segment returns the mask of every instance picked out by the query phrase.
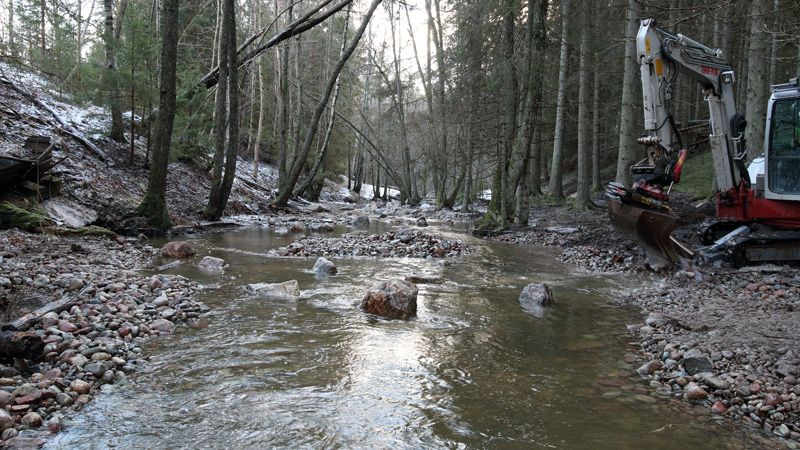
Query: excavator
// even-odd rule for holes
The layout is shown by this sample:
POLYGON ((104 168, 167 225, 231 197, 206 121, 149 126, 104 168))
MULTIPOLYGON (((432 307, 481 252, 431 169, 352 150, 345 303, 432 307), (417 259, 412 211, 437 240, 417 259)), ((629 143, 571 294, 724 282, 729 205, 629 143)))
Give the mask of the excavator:
POLYGON ((629 188, 619 183, 609 183, 606 190, 610 220, 616 229, 639 243, 652 254, 668 263, 677 264, 693 261, 703 264, 725 259, 734 267, 763 263, 784 264, 800 262, 800 78, 792 78, 788 83, 772 86, 768 107, 762 156, 748 166, 745 134, 747 121, 735 108, 733 89, 736 78, 721 50, 708 47, 681 34, 673 35, 657 27, 653 19, 642 20, 636 39, 637 55, 640 68, 643 96, 645 134, 637 140, 645 149, 646 157, 632 166, 633 185, 629 188), (674 185, 679 182, 687 154, 670 110, 673 85, 679 74, 700 84, 709 108, 710 144, 716 188, 716 220, 703 231, 701 237, 702 247, 692 249, 671 235, 681 223, 668 200, 674 185))

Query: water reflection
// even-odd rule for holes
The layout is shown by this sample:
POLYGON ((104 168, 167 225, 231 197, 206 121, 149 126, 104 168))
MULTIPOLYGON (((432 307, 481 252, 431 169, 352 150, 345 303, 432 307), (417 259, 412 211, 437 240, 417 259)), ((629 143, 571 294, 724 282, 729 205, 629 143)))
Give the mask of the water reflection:
POLYGON ((274 236, 264 229, 255 228, 218 235, 195 236, 191 240, 201 253, 221 257, 230 264, 223 275, 203 274, 188 264, 173 270, 215 288, 203 290, 204 301, 212 307, 208 328, 180 327, 174 335, 150 343, 145 350, 154 356, 149 368, 121 385, 109 387, 83 411, 69 418, 65 431, 46 444, 49 449, 174 448, 201 449, 322 448, 516 448, 549 447, 574 449, 673 448, 689 445, 718 448, 757 448, 760 444, 743 440, 745 435, 725 433, 711 420, 685 413, 665 399, 655 399, 640 379, 626 377, 635 367, 622 356, 638 350, 627 342, 624 323, 641 319, 638 315, 601 304, 622 284, 619 280, 583 273, 573 267, 554 263, 554 249, 520 248, 473 240, 476 252, 444 267, 431 260, 337 259, 338 276, 318 278, 310 272, 314 260, 265 257, 267 250, 290 243, 296 236, 274 236), (382 320, 361 313, 356 306, 366 290, 382 280, 414 273, 442 276, 449 281, 442 285, 419 285, 418 319, 409 321, 382 320), (530 282, 547 282, 553 289, 557 304, 539 317, 524 312, 518 300, 520 289, 530 282), (260 299, 243 289, 249 283, 285 281, 296 278, 303 293, 299 300, 260 299), (680 425, 652 433, 671 423, 680 425))

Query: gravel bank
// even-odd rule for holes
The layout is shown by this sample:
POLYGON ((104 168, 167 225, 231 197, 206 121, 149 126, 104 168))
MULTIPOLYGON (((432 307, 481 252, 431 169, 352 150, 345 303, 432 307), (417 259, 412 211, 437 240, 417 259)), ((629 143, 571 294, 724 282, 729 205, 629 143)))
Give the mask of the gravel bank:
POLYGON ((64 415, 89 403, 105 384, 115 383, 134 374, 148 359, 140 345, 149 338, 168 333, 181 323, 195 323, 208 308, 194 300, 197 284, 181 277, 160 275, 146 276, 135 270, 148 264, 157 250, 133 238, 60 237, 6 230, 0 232, 0 297, 6 319, 18 317, 60 299, 68 303, 64 310, 44 313, 26 331, 44 339, 44 356, 30 362, 21 358, 7 359, 0 365, 0 428, 8 446, 25 445, 13 441, 21 429, 46 427, 49 432, 59 431, 64 415))

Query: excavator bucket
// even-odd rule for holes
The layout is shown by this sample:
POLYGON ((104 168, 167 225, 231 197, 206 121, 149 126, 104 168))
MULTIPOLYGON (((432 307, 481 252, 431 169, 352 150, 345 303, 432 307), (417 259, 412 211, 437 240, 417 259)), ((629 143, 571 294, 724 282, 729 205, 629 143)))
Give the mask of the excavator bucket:
POLYGON ((624 201, 619 196, 608 194, 608 210, 611 222, 617 230, 641 245, 651 253, 671 263, 680 263, 682 258, 692 258, 694 253, 670 234, 680 224, 680 220, 676 217, 667 213, 641 207, 637 204, 624 201))

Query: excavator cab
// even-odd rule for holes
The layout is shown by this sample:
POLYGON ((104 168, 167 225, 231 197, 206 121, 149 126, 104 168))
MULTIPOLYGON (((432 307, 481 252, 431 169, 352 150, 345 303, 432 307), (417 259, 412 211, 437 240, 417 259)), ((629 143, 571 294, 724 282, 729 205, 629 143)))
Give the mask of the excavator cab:
POLYGON ((779 200, 800 200, 800 87, 797 79, 793 79, 795 84, 779 85, 774 87, 767 118, 768 130, 765 141, 765 153, 766 167, 763 190, 758 185, 757 194, 763 193, 765 198, 779 200))

